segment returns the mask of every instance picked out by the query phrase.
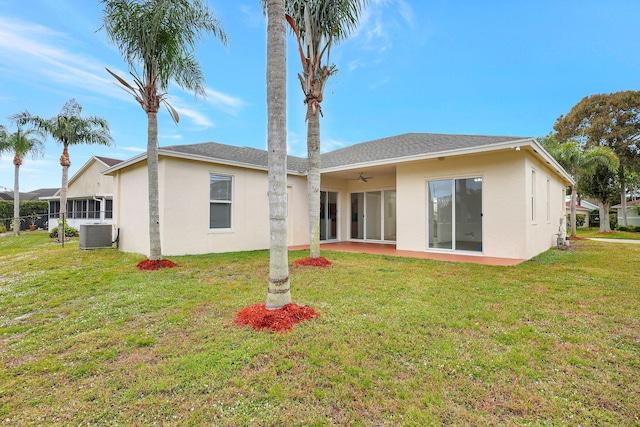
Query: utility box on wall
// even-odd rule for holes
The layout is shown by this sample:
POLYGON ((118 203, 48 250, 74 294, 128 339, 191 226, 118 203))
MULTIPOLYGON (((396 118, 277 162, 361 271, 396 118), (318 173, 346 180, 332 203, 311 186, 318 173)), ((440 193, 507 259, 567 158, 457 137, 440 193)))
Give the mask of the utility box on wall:
POLYGON ((87 249, 110 248, 112 247, 112 224, 81 224, 79 232, 79 245, 80 249, 87 249))

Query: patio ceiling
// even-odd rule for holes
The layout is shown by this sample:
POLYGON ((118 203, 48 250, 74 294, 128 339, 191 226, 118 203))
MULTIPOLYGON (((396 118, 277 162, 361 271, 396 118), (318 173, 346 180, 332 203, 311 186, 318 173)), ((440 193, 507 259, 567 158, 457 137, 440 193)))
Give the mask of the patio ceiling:
POLYGON ((367 177, 376 177, 388 175, 396 175, 396 165, 381 165, 383 166, 359 167, 351 169, 322 173, 322 177, 328 177, 337 179, 352 180, 357 180, 361 173, 367 177))

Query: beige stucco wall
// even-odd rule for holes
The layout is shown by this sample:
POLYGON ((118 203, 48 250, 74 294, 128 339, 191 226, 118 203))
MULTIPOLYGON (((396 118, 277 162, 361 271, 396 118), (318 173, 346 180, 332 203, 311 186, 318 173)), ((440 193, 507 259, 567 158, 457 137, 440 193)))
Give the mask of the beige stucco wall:
POLYGON ((100 162, 93 160, 89 166, 79 175, 69 184, 68 191, 68 196, 79 195, 102 194, 113 194, 114 188, 114 177, 101 174, 102 171, 109 167, 100 162))
MULTIPOLYGON (((527 152, 525 164, 525 191, 527 198, 526 231, 527 246, 524 258, 528 259, 548 249, 557 243, 557 235, 560 225, 560 219, 565 219, 565 185, 558 181, 554 172, 548 168, 546 164, 539 159, 537 155, 527 152), (533 208, 534 214, 532 218, 532 182, 533 178, 532 171, 535 171, 535 179, 533 208)), ((567 226, 563 221, 563 231, 567 226)))
POLYGON ((288 200, 288 245, 302 245, 309 244, 309 230, 307 184, 306 177, 300 176, 288 175, 288 194, 290 198, 288 200))
MULTIPOLYGON (((401 250, 427 251, 427 182, 433 180, 479 177, 483 178, 483 252, 476 254, 494 257, 528 259, 554 246, 560 218, 564 217, 564 185, 539 157, 528 150, 506 150, 502 152, 419 161, 397 165, 395 174, 378 174, 366 184, 353 179, 338 179, 329 174, 322 177, 322 191, 338 191, 338 240, 350 240, 350 194, 356 192, 396 189, 397 211, 397 248, 401 250), (536 220, 531 220, 531 169, 536 171, 536 220)), ((162 250, 164 255, 175 255, 267 249, 269 245, 268 180, 267 172, 187 160, 161 157, 159 165, 160 175, 160 205, 162 250), (233 176, 233 191, 232 228, 228 230, 209 230, 209 177, 211 173, 233 176)), ((118 171, 115 179, 114 216, 115 227, 120 228, 120 250, 148 255, 147 176, 146 161, 118 171)), ((288 245, 308 244, 308 225, 306 177, 288 175, 289 216, 288 245)))
POLYGON ((435 159, 397 165, 397 248, 401 250, 427 251, 427 182, 433 180, 478 177, 483 179, 483 256, 527 259, 553 246, 558 226, 558 219, 564 216, 564 199, 560 199, 562 186, 550 171, 534 158, 529 158, 525 151, 510 150, 491 154, 478 154, 471 156, 449 157, 442 160, 435 159), (526 190, 529 186, 530 169, 532 165, 539 168, 538 181, 538 218, 545 218, 534 223, 526 218, 530 210, 530 194, 526 190), (551 196, 550 219, 546 219, 546 177, 550 177, 551 196))
POLYGON ((119 229, 119 249, 128 252, 140 253, 148 255, 149 251, 148 216, 148 199, 147 195, 148 183, 146 163, 139 163, 118 172, 114 179, 113 223, 115 229, 119 229))
MULTIPOLYGON (((269 249, 268 178, 267 172, 216 164, 161 157, 159 163, 161 240, 163 256, 269 249), (209 183, 211 173, 233 176, 232 225, 230 229, 209 229, 209 183)), ((120 249, 127 252, 134 252, 148 255, 149 241, 148 233, 147 176, 146 163, 140 163, 134 167, 130 167, 119 173, 115 225, 120 228, 120 249)), ((306 182, 304 177, 288 176, 289 193, 295 202, 290 205, 290 244, 298 245, 308 243, 307 221, 306 182)))

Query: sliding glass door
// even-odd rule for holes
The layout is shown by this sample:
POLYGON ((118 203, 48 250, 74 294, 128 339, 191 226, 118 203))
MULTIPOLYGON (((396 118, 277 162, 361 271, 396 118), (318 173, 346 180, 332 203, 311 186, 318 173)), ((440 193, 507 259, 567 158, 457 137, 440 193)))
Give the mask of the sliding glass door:
POLYGON ((335 240, 338 238, 337 233, 337 226, 338 222, 337 218, 338 206, 337 208, 338 198, 338 193, 334 192, 320 191, 320 241, 335 240))
POLYGON ((350 235, 351 239, 386 241, 395 241, 396 237, 396 190, 385 190, 351 194, 351 228, 350 235))
POLYGON ((433 249, 442 249, 466 251, 482 251, 482 178, 477 177, 473 178, 431 181, 428 184, 428 248, 433 249))

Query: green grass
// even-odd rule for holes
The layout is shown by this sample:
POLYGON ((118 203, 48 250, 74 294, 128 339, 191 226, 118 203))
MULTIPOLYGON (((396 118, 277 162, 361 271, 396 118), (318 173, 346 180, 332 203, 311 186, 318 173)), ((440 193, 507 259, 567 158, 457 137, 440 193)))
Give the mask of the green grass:
MULTIPOLYGON (((324 251, 333 264, 329 269, 291 267, 292 296, 297 303, 312 305, 322 317, 298 324, 291 333, 282 335, 235 326, 231 319, 240 308, 266 299, 269 254, 265 251, 171 258, 180 268, 139 272, 135 266, 144 257, 110 250, 80 251, 75 241, 62 248, 42 233, 25 233, 21 236, 0 238, 0 425, 338 426, 511 425, 640 425, 638 410, 640 406, 640 271, 635 263, 640 257, 640 247, 580 240, 570 251, 552 250, 516 267, 497 267, 324 251)), ((307 256, 306 252, 293 252, 290 261, 307 256)))
POLYGON ((589 238, 602 238, 621 239, 640 240, 640 233, 636 232, 632 232, 620 231, 615 230, 610 233, 605 234, 599 233, 599 229, 595 227, 589 228, 578 228, 576 231, 578 237, 589 238))

